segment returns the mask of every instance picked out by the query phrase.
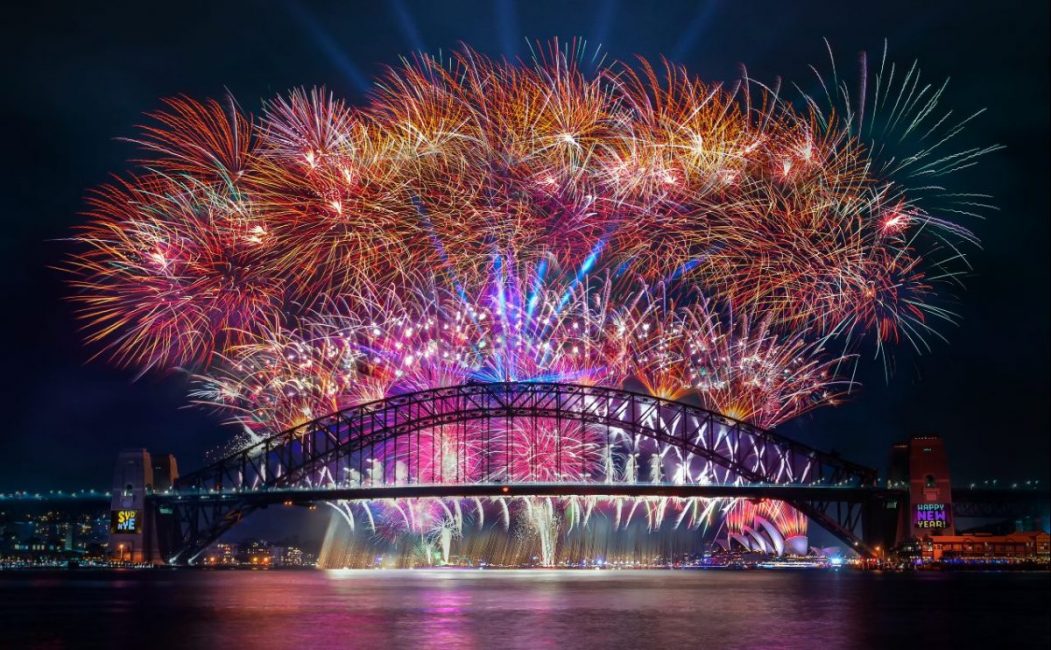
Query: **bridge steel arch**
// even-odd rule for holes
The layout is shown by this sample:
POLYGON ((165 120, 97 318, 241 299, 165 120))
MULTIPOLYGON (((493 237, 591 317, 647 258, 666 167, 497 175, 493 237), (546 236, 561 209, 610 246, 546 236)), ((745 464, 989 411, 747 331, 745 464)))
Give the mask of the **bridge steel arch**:
POLYGON ((863 531, 867 502, 857 494, 875 494, 876 472, 777 434, 693 405, 616 388, 547 382, 471 383, 398 395, 339 411, 275 435, 177 480, 171 493, 154 497, 169 521, 165 553, 174 562, 190 562, 223 533, 268 500, 265 495, 280 493, 290 502, 327 493, 346 499, 384 487, 415 486, 426 493, 427 486, 472 485, 510 485, 559 482, 576 485, 668 484, 670 488, 706 485, 749 486, 753 494, 763 486, 810 488, 789 501, 824 528, 863 553, 871 554, 863 531), (508 459, 516 443, 515 430, 534 430, 542 422, 553 434, 553 444, 588 449, 593 458, 580 460, 580 467, 535 466, 547 462, 562 463, 563 454, 540 455, 526 450, 527 465, 512 468, 508 459), (453 467, 425 463, 421 437, 438 430, 460 451, 453 467), (639 454, 651 459, 644 470, 639 466, 639 454), (469 426, 472 450, 466 453, 469 426))

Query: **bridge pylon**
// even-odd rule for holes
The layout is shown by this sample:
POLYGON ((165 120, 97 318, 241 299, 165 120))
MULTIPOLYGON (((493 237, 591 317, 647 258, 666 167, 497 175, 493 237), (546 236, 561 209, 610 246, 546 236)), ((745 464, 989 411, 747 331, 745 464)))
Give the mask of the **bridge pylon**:
POLYGON ((935 535, 955 535, 952 486, 948 459, 943 440, 937 435, 912 436, 909 440, 895 444, 892 448, 890 480, 893 485, 908 491, 898 515, 894 544, 899 544, 908 539, 921 539, 935 535))
POLYGON ((110 558, 115 562, 165 564, 171 537, 171 511, 153 497, 157 492, 167 492, 178 477, 178 469, 175 457, 170 454, 151 455, 149 451, 143 448, 121 450, 114 470, 111 497, 110 528, 110 558))

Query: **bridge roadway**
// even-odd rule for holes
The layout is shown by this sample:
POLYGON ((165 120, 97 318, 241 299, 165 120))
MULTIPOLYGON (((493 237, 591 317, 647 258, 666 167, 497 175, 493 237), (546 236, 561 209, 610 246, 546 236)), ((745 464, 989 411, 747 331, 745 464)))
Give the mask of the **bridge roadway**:
MULTIPOLYGON (((314 488, 277 488, 265 490, 196 491, 187 489, 152 493, 149 498, 163 502, 187 500, 209 501, 247 498, 260 505, 285 502, 290 499, 303 503, 326 501, 432 497, 449 498, 461 497, 530 496, 640 496, 765 498, 783 500, 799 499, 818 500, 833 491, 837 500, 859 503, 871 498, 905 500, 909 496, 906 488, 829 486, 770 485, 697 485, 592 483, 541 483, 442 485, 424 485, 420 484, 368 487, 314 488)), ((1046 489, 1016 488, 982 488, 954 487, 952 491, 954 511, 957 517, 1008 516, 1034 512, 1051 502, 1051 496, 1046 489)), ((85 510, 110 507, 110 492, 94 492, 56 494, 40 493, 0 494, 0 506, 4 510, 19 512, 34 510, 85 510)))
POLYGON ((900 499, 908 496, 905 490, 874 487, 767 484, 730 485, 720 484, 624 483, 600 483, 596 482, 570 483, 511 483, 437 484, 414 484, 373 486, 272 488, 249 490, 182 490, 153 494, 156 501, 220 501, 234 499, 253 505, 260 506, 291 501, 299 504, 325 501, 409 498, 448 498, 552 496, 717 498, 724 497, 787 500, 830 500, 861 503, 874 499, 900 499))

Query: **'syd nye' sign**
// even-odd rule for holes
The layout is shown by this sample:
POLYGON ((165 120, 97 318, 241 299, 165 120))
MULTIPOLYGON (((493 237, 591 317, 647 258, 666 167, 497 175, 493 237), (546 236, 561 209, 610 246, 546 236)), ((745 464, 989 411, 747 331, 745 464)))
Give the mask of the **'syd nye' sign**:
POLYGON ((138 511, 134 510, 117 510, 111 512, 111 531, 114 533, 139 533, 140 519, 138 511))
POLYGON ((942 503, 925 503, 916 505, 915 520, 916 527, 921 528, 931 528, 936 529, 947 528, 949 518, 947 505, 942 503))

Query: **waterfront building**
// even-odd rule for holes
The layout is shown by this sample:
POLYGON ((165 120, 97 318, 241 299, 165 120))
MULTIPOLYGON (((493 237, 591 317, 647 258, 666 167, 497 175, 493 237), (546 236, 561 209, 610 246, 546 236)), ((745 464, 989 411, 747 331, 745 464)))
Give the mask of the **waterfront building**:
POLYGON ((998 535, 979 533, 931 536, 923 545, 924 560, 943 561, 955 559, 972 560, 987 560, 1002 559, 1011 560, 1048 561, 1051 547, 1051 535, 1041 531, 1032 531, 998 535))

